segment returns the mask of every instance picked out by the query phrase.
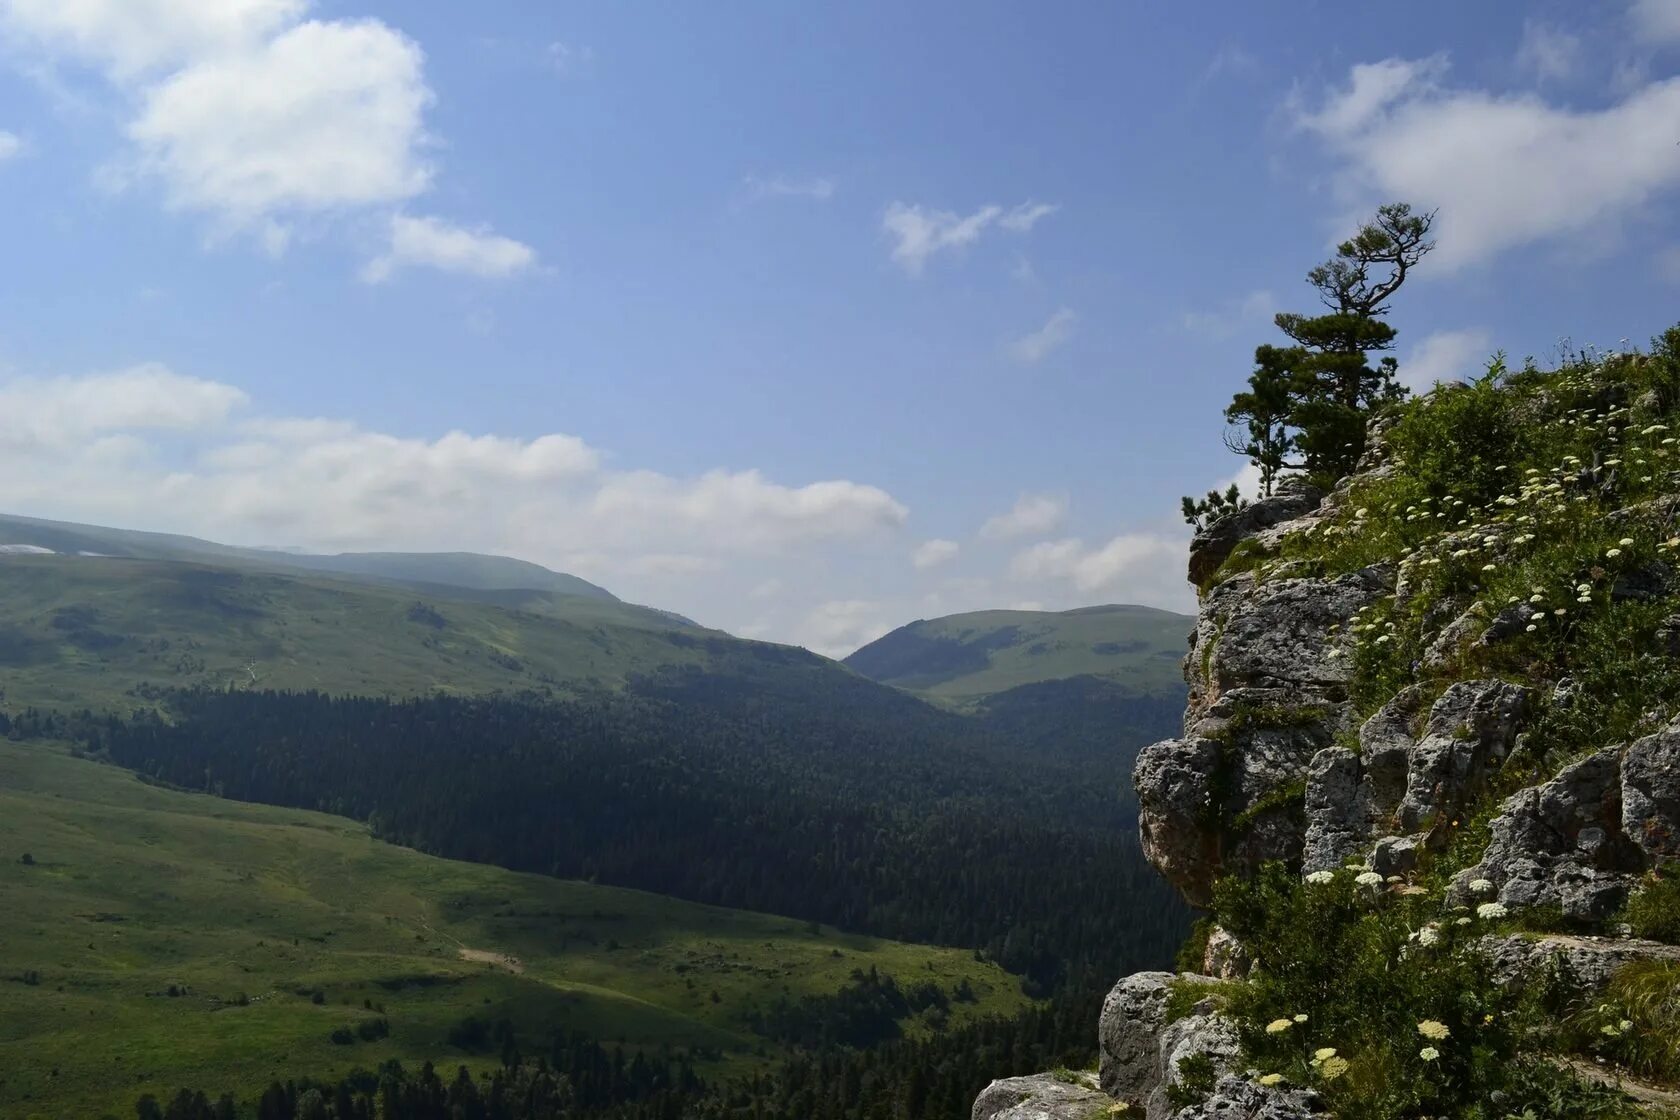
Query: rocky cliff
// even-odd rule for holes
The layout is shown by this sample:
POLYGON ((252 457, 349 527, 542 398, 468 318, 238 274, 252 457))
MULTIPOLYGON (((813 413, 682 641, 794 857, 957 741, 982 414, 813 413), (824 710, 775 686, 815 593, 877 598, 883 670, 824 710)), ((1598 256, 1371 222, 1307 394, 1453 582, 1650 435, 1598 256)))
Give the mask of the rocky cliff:
POLYGON ((1119 981, 1102 1010, 1098 1074, 998 1081, 975 1105, 974 1120, 1142 1115, 1186 1120, 1323 1116, 1635 1116, 1663 1091, 1645 1085, 1643 1106, 1613 1087, 1680 1080, 1680 947, 1680 794, 1680 447, 1668 428, 1680 403, 1680 334, 1669 332, 1650 354, 1584 358, 1552 371, 1495 372, 1474 386, 1443 387, 1376 420, 1361 469, 1326 492, 1299 479, 1197 534, 1188 567, 1201 604, 1184 669, 1190 695, 1182 735, 1146 748, 1134 769, 1143 844, 1156 869, 1210 915, 1198 973, 1142 973, 1119 981))

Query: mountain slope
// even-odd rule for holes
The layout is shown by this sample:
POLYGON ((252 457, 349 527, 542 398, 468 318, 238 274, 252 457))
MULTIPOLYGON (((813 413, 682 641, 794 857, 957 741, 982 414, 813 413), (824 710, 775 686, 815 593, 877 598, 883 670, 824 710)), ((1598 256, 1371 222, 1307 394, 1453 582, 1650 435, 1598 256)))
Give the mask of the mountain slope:
POLYGON ((612 600, 536 591, 469 591, 432 585, 407 587, 175 561, 13 553, 0 556, 0 688, 8 705, 123 708, 168 688, 254 686, 374 695, 617 688, 636 676, 675 666, 705 667, 768 656, 780 659, 794 652, 699 629, 661 612, 612 600))
POLYGON ((1095 768, 1090 776, 1132 806, 1128 773, 1139 749, 1151 742, 1177 733, 1185 694, 1180 667, 1191 618, 1148 607, 1111 605, 1055 613, 1005 610, 976 612, 911 623, 856 651, 844 661, 852 669, 978 719, 986 729, 1025 748, 1041 761, 1052 756, 1095 768))
POLYGON ((44 548, 52 552, 162 560, 183 560, 284 571, 332 573, 348 577, 400 583, 428 583, 478 591, 528 590, 616 601, 610 592, 581 578, 508 557, 459 552, 437 553, 372 552, 329 555, 230 546, 186 536, 120 529, 0 514, 0 551, 9 546, 44 548))
POLYGON ((322 814, 249 805, 145 785, 117 768, 75 759, 53 745, 0 741, 0 1101, 0 1116, 132 1115, 135 1096, 148 1091, 166 1099, 184 1082, 250 1099, 278 1072, 301 1068, 318 1077, 387 1061, 499 1067, 497 1046, 452 1044, 449 1033, 466 1018, 511 1019, 527 1052, 545 1053, 553 1026, 655 1052, 661 1045, 705 1050, 702 1074, 740 1071, 779 1049, 750 1027, 749 1014, 789 997, 831 995, 849 983, 852 970, 876 968, 909 984, 932 980, 948 993, 966 982, 978 999, 950 1003, 951 1023, 1025 1007, 1016 979, 962 951, 913 946, 814 928, 803 922, 441 859, 372 840, 363 826, 322 814), (333 1043, 331 1033, 384 1019, 389 1037, 333 1043))
POLYGON ((1020 686, 1079 677, 1096 677, 1118 684, 1136 695, 1170 692, 1181 686, 1179 667, 1191 618, 1143 606, 1107 605, 1056 613, 1002 610, 966 613, 910 623, 851 654, 843 663, 865 676, 963 707, 972 707, 985 698, 1020 686))

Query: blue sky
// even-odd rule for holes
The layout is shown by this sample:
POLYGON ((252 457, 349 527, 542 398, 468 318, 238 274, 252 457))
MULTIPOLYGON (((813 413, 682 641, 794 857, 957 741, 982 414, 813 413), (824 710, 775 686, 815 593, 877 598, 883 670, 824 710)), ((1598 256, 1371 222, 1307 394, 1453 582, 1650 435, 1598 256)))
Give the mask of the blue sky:
POLYGON ((572 4, 221 0, 0 0, 0 229, 11 265, 0 274, 0 510, 310 548, 458 548, 519 554, 736 632, 839 653, 913 618, 982 607, 1132 601, 1187 608, 1177 497, 1232 477, 1242 464, 1220 446, 1220 412, 1277 310, 1310 308, 1303 273, 1376 202, 1399 198, 1439 210, 1440 247, 1395 306, 1404 376, 1420 386, 1475 370, 1493 349, 1548 358, 1563 337, 1605 348, 1642 340, 1679 318, 1680 0, 1594 4, 1412 4, 1404 11, 1345 4, 572 4))

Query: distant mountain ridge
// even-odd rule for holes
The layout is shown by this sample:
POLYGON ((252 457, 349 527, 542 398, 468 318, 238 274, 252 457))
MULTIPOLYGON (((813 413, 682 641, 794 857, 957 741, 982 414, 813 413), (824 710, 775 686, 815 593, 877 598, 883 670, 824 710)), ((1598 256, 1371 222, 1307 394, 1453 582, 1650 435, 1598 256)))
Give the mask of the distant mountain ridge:
POLYGON ((1103 605, 1058 612, 995 610, 964 613, 910 623, 857 650, 843 662, 866 677, 967 708, 1012 688, 1086 676, 1101 678, 1140 696, 1172 693, 1182 688, 1180 665, 1192 619, 1172 612, 1137 605, 1103 605))
POLYGON ((271 569, 324 573, 354 578, 410 584, 431 584, 480 591, 526 590, 618 601, 610 591, 580 578, 516 558, 465 552, 359 552, 316 554, 279 549, 230 546, 183 535, 120 529, 0 514, 0 550, 32 548, 61 553, 161 560, 189 560, 223 564, 236 563, 271 569))

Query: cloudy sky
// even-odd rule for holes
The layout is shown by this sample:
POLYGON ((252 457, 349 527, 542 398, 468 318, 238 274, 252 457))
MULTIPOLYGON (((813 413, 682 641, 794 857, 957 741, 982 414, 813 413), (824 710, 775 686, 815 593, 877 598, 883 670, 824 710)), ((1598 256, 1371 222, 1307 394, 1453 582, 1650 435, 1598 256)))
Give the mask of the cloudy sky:
POLYGON ((1439 210, 1440 249, 1397 302, 1403 374, 1416 385, 1476 370, 1494 348, 1548 359, 1560 346, 1636 343, 1680 318, 1680 3, 1412 3, 1400 18, 1349 4, 872 2, 588 5, 484 0, 0 0, 0 510, 280 546, 493 550, 535 560, 732 631, 842 653, 909 619, 992 605, 1189 604, 1176 499, 1235 474, 1218 415, 1276 310, 1312 307, 1302 275, 1375 202, 1399 198, 1439 210))

